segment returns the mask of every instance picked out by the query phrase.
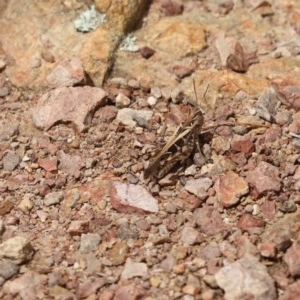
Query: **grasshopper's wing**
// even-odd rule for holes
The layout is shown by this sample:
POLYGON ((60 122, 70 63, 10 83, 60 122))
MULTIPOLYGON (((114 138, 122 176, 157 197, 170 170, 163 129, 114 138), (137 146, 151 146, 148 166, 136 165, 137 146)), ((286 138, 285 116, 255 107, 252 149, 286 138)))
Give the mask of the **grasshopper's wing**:
POLYGON ((189 133, 191 132, 191 128, 186 129, 180 133, 179 132, 183 129, 181 128, 183 127, 179 126, 174 133, 168 140, 167 142, 161 150, 156 154, 154 159, 150 162, 150 164, 146 169, 144 172, 144 177, 147 178, 151 177, 155 172, 157 169, 161 160, 161 159, 176 142, 184 137, 189 133))

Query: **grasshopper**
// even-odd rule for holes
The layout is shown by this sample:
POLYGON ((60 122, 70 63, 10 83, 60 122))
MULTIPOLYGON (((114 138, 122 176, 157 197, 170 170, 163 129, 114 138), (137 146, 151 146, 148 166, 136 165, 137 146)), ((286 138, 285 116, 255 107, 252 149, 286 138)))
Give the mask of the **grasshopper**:
POLYGON ((178 162, 183 161, 190 157, 194 150, 196 144, 198 140, 198 136, 200 132, 204 122, 203 112, 197 105, 198 101, 195 86, 194 79, 193 81, 194 90, 196 97, 196 101, 195 105, 186 121, 176 129, 174 133, 168 140, 161 150, 159 150, 151 161, 149 165, 144 172, 144 178, 146 179, 151 177, 155 177, 159 179, 163 178, 178 162), (171 149, 175 147, 178 151, 173 154, 171 149))

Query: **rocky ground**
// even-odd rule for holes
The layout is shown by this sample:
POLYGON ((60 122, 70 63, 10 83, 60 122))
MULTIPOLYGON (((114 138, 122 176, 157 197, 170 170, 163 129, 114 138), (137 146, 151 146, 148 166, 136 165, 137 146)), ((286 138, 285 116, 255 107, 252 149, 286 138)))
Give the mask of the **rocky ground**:
POLYGON ((299 212, 300 166, 300 62, 300 3, 296 0, 193 0, 101 0, 27 1, 7 0, 0 3, 0 221, 0 299, 101 299, 105 300, 198 299, 300 299, 300 216, 299 212), (174 134, 181 135, 159 158, 152 172, 145 177, 157 154, 174 134), (189 122, 182 126, 199 106, 202 110, 189 122), (204 117, 204 124, 196 123, 204 117))

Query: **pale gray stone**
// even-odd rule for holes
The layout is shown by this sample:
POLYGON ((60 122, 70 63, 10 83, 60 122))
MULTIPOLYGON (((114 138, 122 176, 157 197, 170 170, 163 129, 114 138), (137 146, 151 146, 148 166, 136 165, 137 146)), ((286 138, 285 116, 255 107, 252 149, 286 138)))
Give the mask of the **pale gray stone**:
POLYGON ((61 192, 55 192, 49 193, 45 196, 44 201, 44 205, 47 206, 54 205, 59 203, 64 199, 63 194, 63 192, 59 191, 61 192))
POLYGON ((233 263, 227 265, 220 269, 215 275, 216 280, 218 284, 225 292, 225 299, 229 300, 252 299, 260 300, 271 299, 276 299, 276 293, 275 284, 271 276, 268 274, 267 269, 259 260, 250 254, 246 254, 244 257, 233 263))
POLYGON ((11 151, 5 154, 2 160, 3 164, 3 166, 4 170, 8 171, 12 171, 17 168, 18 164, 19 166, 20 159, 19 155, 16 153, 11 151))
POLYGON ((16 264, 21 264, 23 263, 31 260, 33 256, 34 252, 34 250, 30 242, 25 238, 20 236, 16 236, 16 237, 11 238, 0 244, 0 258, 8 260, 16 264))
POLYGON ((129 279, 136 277, 142 277, 146 276, 148 272, 148 268, 146 264, 144 263, 134 262, 130 259, 127 259, 122 273, 121 276, 121 278, 122 280, 129 279))
POLYGON ((88 252, 95 251, 98 249, 99 244, 101 240, 101 238, 98 234, 94 233, 90 233, 84 234, 84 232, 81 236, 80 247, 80 251, 84 253, 88 252))

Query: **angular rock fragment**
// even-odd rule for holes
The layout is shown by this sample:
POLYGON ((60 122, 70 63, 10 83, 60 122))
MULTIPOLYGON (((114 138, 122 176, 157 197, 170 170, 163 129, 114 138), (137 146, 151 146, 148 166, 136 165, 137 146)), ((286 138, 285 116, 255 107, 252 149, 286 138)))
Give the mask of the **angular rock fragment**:
POLYGON ((18 273, 20 267, 16 264, 10 261, 2 260, 4 261, 0 261, 0 276, 6 279, 6 280, 10 278, 16 274, 18 273))
POLYGON ((205 207, 197 208, 195 211, 193 217, 200 229, 200 231, 208 235, 215 235, 223 231, 227 228, 226 224, 224 223, 220 214, 215 208, 207 206, 203 206, 205 207))
POLYGON ((232 70, 236 72, 244 73, 248 71, 248 69, 251 64, 258 63, 258 59, 256 53, 245 53, 244 49, 240 43, 236 39, 232 37, 226 37, 224 31, 221 31, 217 36, 215 40, 215 45, 219 53, 220 58, 222 66, 225 66, 232 70))
POLYGON ((143 277, 147 275, 148 271, 147 265, 144 263, 134 262, 130 259, 127 259, 127 260, 122 273, 121 275, 121 279, 123 280, 132 278, 137 277, 143 277))
POLYGON ((64 153, 65 152, 61 150, 58 154, 59 156, 59 169, 76 178, 78 178, 80 175, 80 170, 83 166, 84 165, 82 160, 80 156, 76 155, 71 155, 64 153))
POLYGON ((75 220, 71 222, 69 227, 67 231, 72 236, 80 235, 89 231, 90 223, 88 220, 75 220))
POLYGON ((49 206, 54 205, 59 203, 64 199, 63 194, 63 192, 59 191, 61 192, 55 192, 49 193, 45 196, 44 200, 44 204, 45 206, 49 206))
POLYGON ((274 258, 276 255, 276 248, 275 244, 270 241, 266 242, 258 244, 258 249, 260 252, 261 256, 270 258, 274 258))
POLYGON ((76 299, 75 295, 69 291, 65 288, 62 287, 58 285, 54 285, 56 286, 50 287, 49 291, 49 295, 54 299, 67 300, 71 300, 76 299))
POLYGON ((20 209, 24 214, 25 212, 25 214, 30 212, 34 206, 34 204, 31 199, 33 195, 29 194, 25 194, 23 198, 20 203, 19 202, 18 209, 20 209))
POLYGON ((5 154, 2 160, 4 170, 8 171, 12 171, 17 168, 18 164, 19 166, 20 159, 19 155, 16 153, 12 151, 10 151, 5 154))
POLYGON ((185 66, 179 65, 175 65, 170 67, 166 70, 172 74, 176 75, 178 78, 183 79, 185 77, 190 76, 193 72, 194 71, 193 68, 185 66))
POLYGON ((291 245, 293 239, 297 239, 297 234, 294 229, 294 225, 298 223, 300 215, 300 213, 296 212, 289 215, 285 215, 284 217, 280 219, 275 222, 273 222, 271 226, 268 226, 261 236, 262 242, 267 242, 269 241, 275 244, 277 251, 286 251, 291 245))
POLYGON ((257 248, 250 240, 247 236, 243 235, 236 238, 236 243, 238 251, 237 256, 240 258, 244 257, 246 253, 247 254, 256 255, 259 253, 257 248))
POLYGON ((255 187, 259 195, 260 195, 266 192, 273 191, 277 192, 280 191, 281 185, 281 180, 280 180, 278 168, 266 162, 262 161, 261 161, 255 169, 247 173, 246 180, 249 184, 255 187))
POLYGON ((57 169, 57 163, 58 161, 56 156, 48 158, 39 158, 37 162, 38 163, 40 167, 49 172, 56 171, 57 169))
POLYGON ((19 133, 19 125, 17 121, 7 120, 0 120, 0 141, 6 141, 10 139, 13 136, 19 133))
POLYGON ((254 151, 255 151, 255 145, 249 136, 245 136, 235 135, 232 140, 231 143, 231 149, 236 152, 240 152, 248 156, 254 151))
POLYGON ((292 276, 299 276, 300 274, 300 241, 294 241, 292 245, 286 252, 284 255, 283 259, 286 263, 288 265, 289 271, 292 276))
POLYGON ((145 296, 146 292, 141 286, 138 286, 132 283, 133 284, 129 284, 122 286, 118 287, 113 298, 113 300, 137 300, 141 299, 145 296))
POLYGON ((237 174, 232 171, 228 171, 228 172, 218 178, 218 179, 215 186, 216 192, 218 199, 223 206, 227 208, 232 206, 236 204, 240 201, 240 197, 248 193, 249 189, 249 187, 246 181, 241 177, 237 174))
POLYGON ((86 87, 61 87, 46 93, 40 98, 37 105, 32 110, 32 116, 35 126, 44 130, 48 130, 54 125, 60 122, 67 123, 73 123, 78 131, 81 132, 88 128, 89 123, 90 125, 92 115, 96 108, 104 104, 106 100, 106 94, 104 90, 94 87, 84 86, 86 87))
POLYGON ((8 197, 4 199, 1 199, 0 197, 0 216, 2 216, 8 213, 13 209, 14 205, 14 201, 8 197))
POLYGON ((34 254, 34 250, 30 242, 25 238, 20 236, 16 236, 7 240, 0 244, 0 258, 3 259, 8 260, 16 264, 21 264, 23 263, 31 260, 34 254))
POLYGON ((199 243, 201 236, 199 232, 194 228, 189 226, 185 226, 182 231, 181 240, 184 246, 190 246, 196 244, 197 242, 199 243))
POLYGON ((28 271, 20 277, 17 278, 11 281, 6 282, 4 286, 3 287, 3 291, 7 293, 9 293, 13 295, 19 294, 21 299, 40 299, 44 298, 44 300, 46 296, 42 291, 47 280, 47 276, 33 271, 28 271), (39 289, 39 296, 41 297, 37 297, 37 292, 39 289))
POLYGON ((258 116, 267 121, 270 122, 275 119, 276 109, 277 105, 279 101, 277 95, 277 93, 275 89, 271 87, 264 90, 260 95, 256 104, 257 108, 257 112, 258 116))
POLYGON ((212 184, 212 180, 210 178, 206 177, 204 178, 192 179, 187 181, 185 186, 184 188, 189 192, 195 195, 201 199, 205 199, 208 196, 207 191, 212 184))
POLYGON ((54 88, 71 86, 84 82, 85 78, 84 70, 83 67, 82 63, 80 59, 76 57, 71 57, 65 59, 58 64, 47 77, 46 79, 50 87, 54 87, 54 88))
POLYGON ((80 252, 82 253, 86 253, 90 252, 95 251, 97 250, 101 239, 100 235, 96 233, 90 233, 84 234, 84 232, 81 236, 80 245, 80 252))
POLYGON ((149 119, 153 116, 153 112, 149 110, 137 110, 130 108, 124 108, 119 110, 116 118, 123 124, 130 127, 134 127, 138 124, 139 126, 144 127, 149 119))
POLYGON ((300 86, 294 85, 290 85, 282 87, 278 90, 279 96, 280 94, 279 100, 285 105, 298 111, 300 110, 300 86))
POLYGON ((90 296, 96 293, 98 289, 105 285, 106 281, 105 282, 105 278, 98 278, 94 280, 90 278, 87 279, 83 281, 85 282, 79 284, 79 285, 77 288, 76 293, 79 299, 85 299, 90 296))
POLYGON ((234 51, 234 47, 236 43, 236 40, 232 37, 225 37, 225 33, 226 32, 222 31, 218 33, 215 40, 215 47, 217 48, 219 56, 220 56, 221 64, 224 68, 226 66, 227 60, 231 52, 232 53, 234 51))
POLYGON ((108 252, 108 257, 113 266, 116 266, 124 264, 126 260, 129 249, 126 243, 124 242, 117 242, 108 252))
POLYGON ((128 185, 124 183, 118 182, 114 182, 111 187, 110 194, 111 202, 114 208, 119 211, 127 213, 130 212, 149 212, 154 213, 158 212, 158 204, 156 199, 152 197, 148 191, 142 187, 138 185, 130 184, 128 185))
POLYGON ((227 265, 220 269, 215 275, 216 280, 218 284, 225 292, 225 299, 231 300, 250 299, 262 300, 269 299, 276 299, 276 291, 274 282, 271 276, 268 274, 267 269, 258 259, 251 255, 247 254, 242 258, 233 263, 227 265))
POLYGON ((252 232, 253 230, 256 231, 258 230, 259 232, 263 230, 262 229, 260 230, 257 229, 265 226, 265 223, 263 219, 256 217, 255 217, 250 214, 245 214, 241 216, 237 224, 237 225, 241 230, 246 231, 252 232))

